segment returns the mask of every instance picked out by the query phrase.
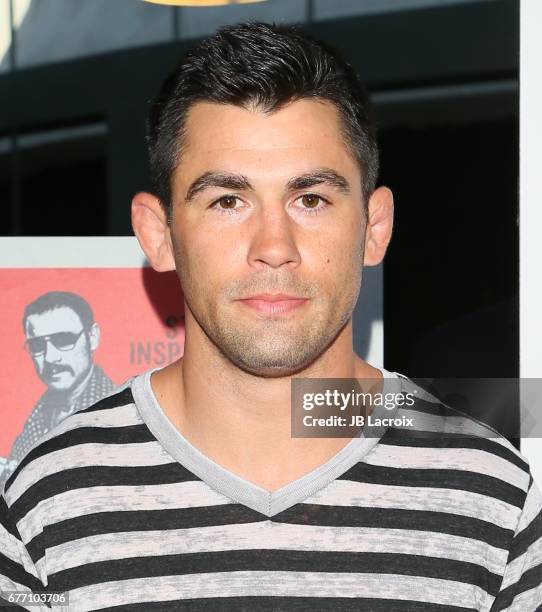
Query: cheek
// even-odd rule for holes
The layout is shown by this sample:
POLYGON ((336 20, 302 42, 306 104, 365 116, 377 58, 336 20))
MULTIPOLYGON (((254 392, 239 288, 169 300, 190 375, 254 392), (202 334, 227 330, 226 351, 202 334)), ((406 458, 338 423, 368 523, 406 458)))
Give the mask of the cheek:
POLYGON ((329 234, 317 237, 305 246, 303 259, 306 265, 316 270, 318 269, 326 274, 338 276, 351 275, 352 269, 361 264, 362 246, 363 239, 359 232, 355 234, 351 231, 346 230, 341 233, 329 234))
POLYGON ((362 269, 362 240, 360 236, 351 234, 340 237, 335 237, 326 241, 319 240, 312 250, 312 255, 307 257, 311 262, 306 261, 310 270, 308 274, 318 278, 326 294, 335 301, 351 301, 353 292, 357 291, 362 269))
POLYGON ((221 252, 217 252, 217 245, 211 245, 204 246, 196 245, 191 245, 189 252, 182 253, 177 267, 182 285, 187 286, 191 285, 200 291, 212 286, 224 276, 224 272, 231 264, 231 258, 225 253, 221 252))
POLYGON ((87 366, 88 363, 91 358, 86 347, 81 347, 69 355, 69 357, 64 361, 70 363, 74 368, 83 369, 87 366))
POLYGON ((218 284, 222 285, 231 277, 239 274, 240 267, 243 261, 243 248, 240 238, 232 232, 223 231, 219 233, 214 231, 206 231, 204 232, 194 232, 178 245, 175 255, 178 273, 182 284, 186 286, 193 284, 201 290, 203 282, 208 287, 218 284))

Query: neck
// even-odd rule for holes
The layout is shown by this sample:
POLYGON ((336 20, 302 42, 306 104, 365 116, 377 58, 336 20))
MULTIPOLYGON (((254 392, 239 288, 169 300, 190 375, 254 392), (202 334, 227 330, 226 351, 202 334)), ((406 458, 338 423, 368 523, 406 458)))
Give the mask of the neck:
POLYGON ((335 454, 351 440, 343 438, 291 438, 291 378, 382 378, 382 373, 359 358, 352 349, 352 327, 350 321, 329 348, 307 368, 292 375, 270 378, 247 373, 228 361, 204 335, 186 333, 184 357, 151 376, 153 390, 166 415, 188 440, 208 457, 234 473, 268 490, 275 490, 319 466, 335 454))

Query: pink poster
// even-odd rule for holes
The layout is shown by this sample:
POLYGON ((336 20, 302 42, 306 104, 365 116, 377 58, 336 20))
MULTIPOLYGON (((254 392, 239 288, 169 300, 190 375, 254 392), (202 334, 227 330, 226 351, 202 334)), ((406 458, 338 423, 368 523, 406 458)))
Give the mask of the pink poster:
POLYGON ((0 326, 4 331, 0 363, 3 381, 1 389, 0 468, 0 484, 41 437, 70 414, 91 404, 112 392, 129 377, 154 367, 164 366, 183 355, 184 320, 182 291, 175 273, 157 273, 147 267, 7 268, 0 268, 0 288, 3 304, 0 314, 0 326))

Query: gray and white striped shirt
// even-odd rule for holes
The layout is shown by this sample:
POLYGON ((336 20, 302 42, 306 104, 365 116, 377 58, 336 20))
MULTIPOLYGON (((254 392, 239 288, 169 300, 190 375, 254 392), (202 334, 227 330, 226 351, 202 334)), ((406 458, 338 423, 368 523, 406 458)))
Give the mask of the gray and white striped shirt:
MULTIPOLYGON (((448 406, 421 398, 407 412, 455 423, 456 431, 435 428, 415 434, 407 429, 388 426, 380 436, 354 438, 324 465, 271 493, 224 469, 191 445, 164 415, 152 391, 149 371, 127 382, 118 392, 66 418, 21 461, 0 499, 0 591, 67 592, 69 603, 69 612, 101 610, 154 612, 170 610, 267 611, 485 611, 541 612, 542 608, 542 499, 525 457, 501 436, 459 436, 461 416, 451 420, 448 406)), ((385 375, 412 384, 407 378, 384 370, 385 375)))

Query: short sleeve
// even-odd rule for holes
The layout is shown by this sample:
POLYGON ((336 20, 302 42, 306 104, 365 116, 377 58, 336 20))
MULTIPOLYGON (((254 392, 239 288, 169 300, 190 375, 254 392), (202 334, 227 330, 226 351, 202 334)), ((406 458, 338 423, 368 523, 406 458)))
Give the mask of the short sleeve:
MULTIPOLYGON (((37 570, 22 540, 16 525, 10 514, 9 508, 3 495, 0 498, 0 591, 34 592, 45 591, 47 587, 39 580, 37 570)), ((50 610, 49 606, 33 604, 28 610, 36 612, 50 610)), ((10 607, 5 610, 26 610, 26 607, 10 607)), ((0 609, 2 600, 0 598, 0 609)))
POLYGON ((529 486, 522 511, 510 548, 501 586, 489 612, 505 611, 510 612, 542 612, 542 497, 539 489, 531 475, 529 486))

